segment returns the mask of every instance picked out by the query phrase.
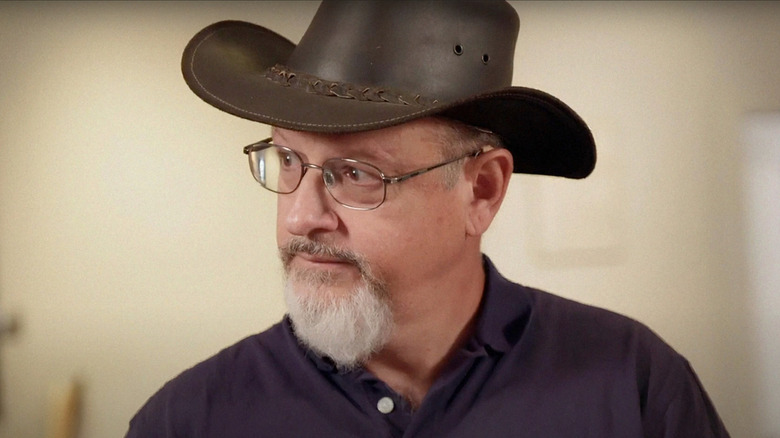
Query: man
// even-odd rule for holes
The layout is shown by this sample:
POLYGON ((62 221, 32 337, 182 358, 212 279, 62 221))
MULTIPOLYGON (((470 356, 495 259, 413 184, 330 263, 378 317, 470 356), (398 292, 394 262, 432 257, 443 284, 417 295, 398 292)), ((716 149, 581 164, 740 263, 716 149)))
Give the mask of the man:
POLYGON ((560 437, 724 437, 729 436, 688 362, 644 326, 628 318, 518 285, 502 277, 480 249, 480 239, 501 206, 512 172, 585 178, 595 166, 595 147, 588 127, 568 106, 542 91, 510 86, 519 21, 513 8, 505 2, 327 2, 323 2, 298 46, 267 29, 237 21, 216 23, 197 34, 186 48, 182 63, 185 80, 198 96, 225 112, 273 126, 272 138, 244 147, 254 178, 265 188, 278 193, 277 240, 286 275, 285 296, 289 312, 279 324, 237 343, 169 381, 132 419, 127 437, 384 436, 466 437, 485 436, 560 437))

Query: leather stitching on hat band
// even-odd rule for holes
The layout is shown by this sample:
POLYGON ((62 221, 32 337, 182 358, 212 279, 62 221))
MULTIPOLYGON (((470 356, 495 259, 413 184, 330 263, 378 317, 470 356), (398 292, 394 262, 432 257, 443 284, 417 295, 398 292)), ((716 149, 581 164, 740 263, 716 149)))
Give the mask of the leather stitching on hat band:
POLYGON ((193 49, 188 62, 188 68, 192 78, 199 89, 213 100, 220 102, 226 106, 234 109, 239 113, 263 118, 267 119, 264 123, 274 124, 271 122, 278 122, 305 127, 315 128, 328 127, 358 128, 375 126, 393 122, 409 118, 413 118, 418 115, 429 111, 429 108, 423 108, 412 113, 371 122, 346 124, 329 124, 300 122, 271 116, 267 114, 257 112, 245 109, 225 100, 211 92, 201 81, 194 65, 197 54, 203 44, 217 33, 218 29, 204 36, 197 43, 193 49))
POLYGON ((297 89, 303 90, 309 93, 362 101, 383 102, 406 105, 429 107, 438 104, 438 100, 425 97, 418 94, 410 99, 400 92, 386 88, 376 88, 335 81, 324 80, 316 76, 304 73, 294 72, 285 66, 278 64, 269 69, 266 73, 266 77, 276 84, 297 89))
MULTIPOLYGON (((238 112, 248 115, 265 118, 267 123, 274 121, 303 127, 304 126, 313 128, 330 127, 358 128, 385 125, 389 123, 393 123, 400 120, 409 120, 414 118, 421 114, 429 112, 431 108, 422 107, 417 111, 411 113, 372 122, 339 124, 308 123, 275 117, 262 113, 245 109, 225 100, 211 92, 200 80, 199 76, 195 69, 194 64, 197 57, 197 53, 205 42, 214 36, 219 31, 217 30, 203 36, 193 49, 188 62, 188 68, 192 78, 199 89, 214 100, 220 102, 226 106, 234 109, 238 112)), ((516 100, 521 100, 535 103, 540 107, 544 107, 549 111, 551 106, 549 102, 539 98, 527 95, 519 96, 517 94, 504 92, 492 93, 488 96, 494 98, 509 97, 516 100)))

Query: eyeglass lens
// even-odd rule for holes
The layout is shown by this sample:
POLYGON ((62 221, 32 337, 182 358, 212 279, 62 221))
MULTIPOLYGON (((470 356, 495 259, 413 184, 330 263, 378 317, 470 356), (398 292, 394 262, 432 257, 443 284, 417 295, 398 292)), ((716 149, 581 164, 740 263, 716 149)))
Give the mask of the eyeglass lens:
POLYGON ((266 188, 276 193, 285 194, 291 193, 297 189, 306 171, 310 168, 315 168, 322 171, 322 179, 328 191, 335 200, 345 206, 362 209, 368 209, 375 208, 383 202, 385 195, 385 188, 381 171, 372 165, 355 160, 338 158, 326 160, 321 166, 304 163, 298 154, 287 148, 276 145, 267 145, 267 147, 252 150, 249 154, 249 159, 252 172, 255 179, 266 188))

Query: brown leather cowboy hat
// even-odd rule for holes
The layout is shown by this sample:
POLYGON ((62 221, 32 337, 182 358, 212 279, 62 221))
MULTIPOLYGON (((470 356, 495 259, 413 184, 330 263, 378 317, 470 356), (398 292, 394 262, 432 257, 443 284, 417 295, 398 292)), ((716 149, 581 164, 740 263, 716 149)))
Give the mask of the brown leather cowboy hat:
POLYGON ((591 131, 576 113, 559 99, 536 89, 511 86, 515 45, 520 23, 514 8, 506 2, 411 1, 407 2, 323 1, 298 45, 264 27, 241 21, 225 21, 212 24, 195 35, 184 51, 181 70, 188 85, 203 100, 221 110, 246 119, 288 129, 332 133, 377 129, 428 116, 448 117, 498 134, 515 158, 514 172, 584 178, 592 172, 597 157, 591 131))

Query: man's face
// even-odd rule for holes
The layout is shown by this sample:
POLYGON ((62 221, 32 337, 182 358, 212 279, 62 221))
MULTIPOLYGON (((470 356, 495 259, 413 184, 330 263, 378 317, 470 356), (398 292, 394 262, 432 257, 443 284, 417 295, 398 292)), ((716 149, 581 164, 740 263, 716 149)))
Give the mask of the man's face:
MULTIPOLYGON (((407 314, 417 307, 435 305, 430 298, 418 292, 431 286, 447 275, 456 258, 463 254, 466 237, 465 226, 466 206, 464 184, 458 184, 453 188, 445 188, 442 171, 438 169, 404 182, 387 186, 387 199, 376 210, 364 211, 350 210, 334 200, 325 188, 320 169, 309 169, 295 193, 278 196, 277 242, 282 252, 290 296, 323 306, 335 305, 357 295, 358 288, 367 285, 391 313, 393 323, 399 324, 398 314, 407 314)), ((337 135, 314 134, 280 129, 274 130, 274 142, 295 150, 305 162, 320 165, 327 159, 336 157, 353 158, 373 164, 390 177, 442 161, 438 121, 424 119, 395 127, 355 134, 337 135)))

